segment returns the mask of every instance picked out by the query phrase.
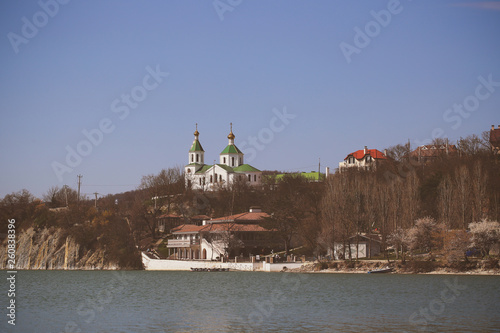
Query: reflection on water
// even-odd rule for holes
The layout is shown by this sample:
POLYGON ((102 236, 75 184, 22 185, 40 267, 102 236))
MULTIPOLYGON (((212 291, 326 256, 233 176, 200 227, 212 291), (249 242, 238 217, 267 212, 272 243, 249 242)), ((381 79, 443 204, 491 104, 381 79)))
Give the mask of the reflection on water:
MULTIPOLYGON (((500 297, 500 277, 483 276, 328 274, 257 273, 243 272, 157 272, 131 271, 125 272, 23 271, 18 273, 18 292, 16 302, 18 307, 16 331, 23 332, 261 332, 335 332, 417 332, 425 330, 432 332, 483 332, 500 331, 500 313, 497 308, 500 297)), ((10 328, 4 319, 0 324, 0 332, 10 328)))

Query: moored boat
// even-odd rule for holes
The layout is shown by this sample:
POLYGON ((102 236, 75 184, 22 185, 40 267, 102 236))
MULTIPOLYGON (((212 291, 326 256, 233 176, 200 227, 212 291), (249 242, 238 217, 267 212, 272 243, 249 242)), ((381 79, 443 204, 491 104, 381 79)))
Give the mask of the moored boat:
POLYGON ((367 273, 371 274, 376 273, 388 273, 393 271, 393 268, 387 267, 385 268, 379 269, 368 271, 367 273))

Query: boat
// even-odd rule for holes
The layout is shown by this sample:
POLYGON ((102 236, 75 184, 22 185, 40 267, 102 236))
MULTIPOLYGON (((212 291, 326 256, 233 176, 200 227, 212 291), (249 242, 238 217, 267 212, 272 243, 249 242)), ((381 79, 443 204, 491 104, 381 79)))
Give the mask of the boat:
POLYGON ((220 272, 229 271, 229 268, 215 268, 217 267, 209 268, 196 268, 190 267, 191 271, 196 272, 220 272))
POLYGON ((388 273, 393 271, 393 268, 387 267, 386 268, 371 270, 366 273, 372 274, 375 273, 388 273))

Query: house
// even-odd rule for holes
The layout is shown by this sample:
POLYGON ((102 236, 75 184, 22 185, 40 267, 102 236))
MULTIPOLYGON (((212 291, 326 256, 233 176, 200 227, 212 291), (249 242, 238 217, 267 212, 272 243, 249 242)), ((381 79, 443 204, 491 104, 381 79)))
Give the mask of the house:
POLYGON ((492 151, 496 154, 500 154, 500 124, 496 130, 493 124, 491 127, 490 133, 489 140, 491 147, 492 151))
POLYGON ((199 140, 199 133, 197 129, 197 124, 194 134, 195 138, 188 153, 189 159, 189 164, 185 166, 185 187, 198 190, 214 190, 221 187, 226 187, 237 181, 244 181, 253 186, 260 186, 262 183, 262 172, 253 166, 244 163, 244 154, 234 143, 235 136, 232 131, 232 122, 231 128, 228 138, 228 144, 219 155, 219 164, 209 165, 204 163, 204 150, 199 140))
MULTIPOLYGON (((353 236, 349 238, 349 241, 351 253, 350 254, 352 259, 363 258, 370 258, 378 255, 381 251, 381 238, 379 234, 365 234, 361 233, 353 236)), ((336 260, 343 259, 349 259, 349 245, 339 242, 334 242, 334 249, 328 249, 328 255, 336 260)))
POLYGON ((256 207, 252 207, 249 212, 242 213, 218 218, 206 221, 204 219, 204 225, 183 224, 171 230, 174 239, 168 239, 169 259, 204 259, 211 260, 226 256, 230 257, 255 255, 268 251, 270 246, 274 245, 274 231, 265 228, 259 225, 269 215, 256 207))
POLYGON ((419 162, 420 163, 426 163, 437 158, 441 157, 454 156, 458 155, 458 151, 457 146, 446 143, 444 144, 439 144, 423 145, 418 147, 414 151, 410 152, 410 157, 419 162))
POLYGON ((339 162, 339 172, 352 167, 356 167, 362 169, 371 169, 376 167, 377 163, 388 160, 386 153, 387 152, 383 153, 376 149, 369 149, 365 145, 364 149, 356 151, 347 155, 345 159, 341 162, 339 162))

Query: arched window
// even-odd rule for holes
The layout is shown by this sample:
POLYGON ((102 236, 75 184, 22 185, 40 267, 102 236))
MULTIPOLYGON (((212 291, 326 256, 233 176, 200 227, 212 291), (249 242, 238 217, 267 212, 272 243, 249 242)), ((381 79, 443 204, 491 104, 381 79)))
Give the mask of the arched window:
POLYGON ((251 175, 248 175, 248 181, 251 182, 251 175))
POLYGON ((196 154, 196 161, 198 164, 199 160, 199 154, 196 154))
POLYGON ((194 162, 194 156, 195 155, 191 154, 191 162, 194 162))
POLYGON ((214 176, 210 175, 210 183, 214 182, 213 181, 213 177, 214 176))
POLYGON ((226 157, 223 157, 223 164, 226 164, 226 157))
POLYGON ((254 181, 257 181, 257 175, 254 175, 254 181))
POLYGON ((222 175, 219 175, 219 181, 222 182, 222 175))
POLYGON ((234 164, 234 157, 231 157, 231 165, 233 168, 234 164))
POLYGON ((215 180, 213 181, 217 182, 217 173, 215 173, 215 180))

